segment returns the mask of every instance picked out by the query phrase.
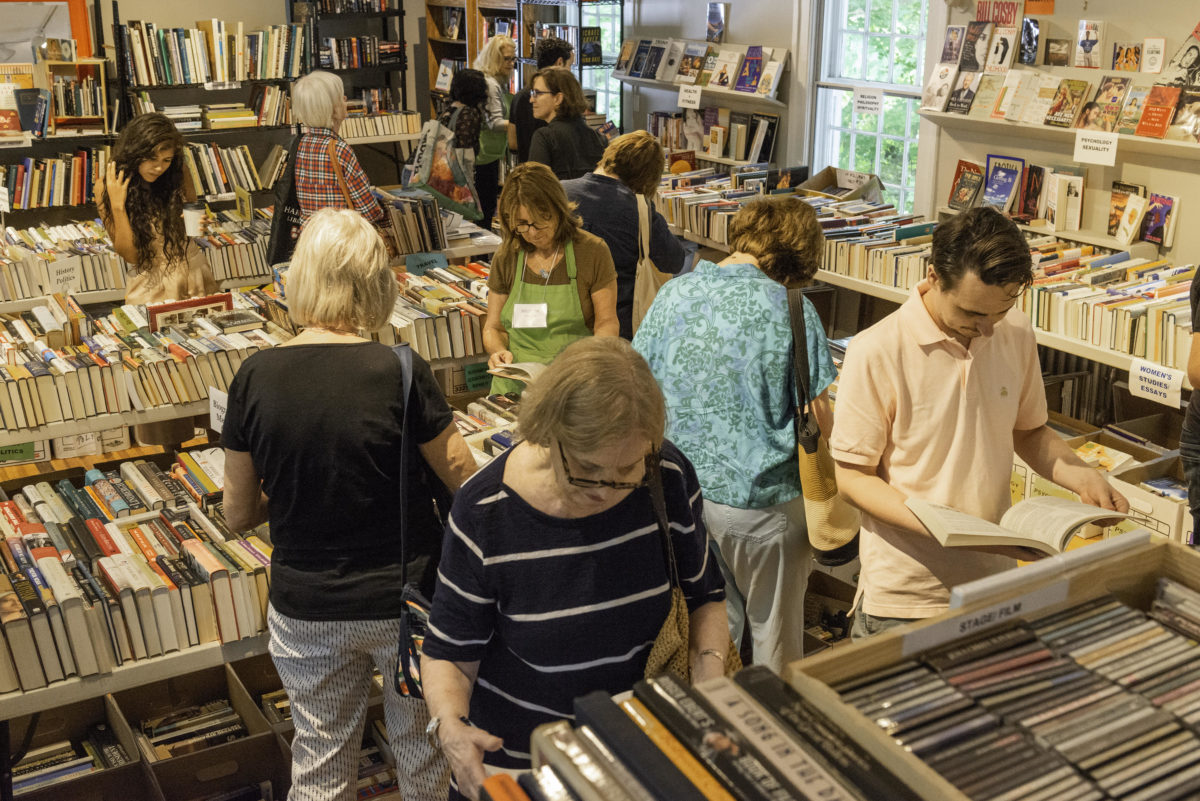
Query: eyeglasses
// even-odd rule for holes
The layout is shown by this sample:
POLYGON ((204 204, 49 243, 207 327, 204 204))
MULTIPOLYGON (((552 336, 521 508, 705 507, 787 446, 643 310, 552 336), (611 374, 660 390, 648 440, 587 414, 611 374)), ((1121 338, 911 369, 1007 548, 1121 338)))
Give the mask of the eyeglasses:
POLYGON ((543 223, 521 222, 513 224, 512 228, 516 233, 523 234, 527 232, 531 229, 538 231, 546 229, 551 224, 548 222, 543 223))
POLYGON ((567 459, 562 444, 558 442, 558 448, 566 480, 570 485, 581 488, 605 488, 621 490, 630 489, 637 489, 647 485, 652 467, 657 462, 658 452, 654 449, 646 456, 645 471, 642 479, 636 482, 620 482, 573 477, 568 466, 567 459))
POLYGON ((531 88, 529 91, 529 96, 531 100, 535 99, 539 96, 550 95, 556 94, 555 92, 548 90, 539 90, 535 88, 531 88))
POLYGON ((517 56, 513 55, 511 56, 504 56, 503 55, 502 60, 507 62, 512 61, 516 62, 516 57, 517 56))

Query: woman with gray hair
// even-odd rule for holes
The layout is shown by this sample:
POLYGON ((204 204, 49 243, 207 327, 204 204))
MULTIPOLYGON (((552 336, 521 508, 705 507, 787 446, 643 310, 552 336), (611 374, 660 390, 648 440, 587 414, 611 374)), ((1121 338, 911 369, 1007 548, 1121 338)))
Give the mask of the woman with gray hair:
POLYGON ((507 132, 512 96, 509 88, 516 61, 516 45, 513 39, 504 35, 492 36, 480 52, 472 66, 483 73, 488 87, 488 95, 485 107, 485 123, 480 135, 480 146, 475 167, 475 183, 483 215, 478 225, 489 230, 499 194, 499 167, 508 150, 507 132))
MULTIPOLYGON (((339 134, 340 128, 347 115, 346 99, 341 78, 330 72, 314 71, 296 81, 292 88, 292 110, 294 119, 305 128, 294 151, 296 194, 305 219, 321 208, 352 208, 383 232, 389 228, 390 221, 371 191, 369 181, 350 146, 339 134)), ((390 252, 392 240, 390 234, 384 237, 390 252)))
MULTIPOLYGON (((270 652, 290 701, 294 723, 291 801, 350 801, 356 797, 357 765, 373 665, 387 678, 396 675, 403 575, 431 593, 442 537, 424 467, 455 492, 476 467, 428 364, 412 354, 410 392, 404 397, 404 370, 398 354, 359 335, 386 323, 398 290, 380 240, 359 213, 324 208, 304 225, 291 263, 288 286, 289 313, 303 331, 284 345, 256 353, 244 362, 232 383, 222 437, 226 455, 224 509, 229 526, 238 532, 269 519, 274 547, 269 611, 270 652), (402 451, 407 447, 414 465, 401 488, 402 451), (402 505, 406 516, 403 552, 399 527, 402 505)), ((404 799, 444 799, 449 776, 445 759, 428 745, 423 733, 428 718, 422 702, 399 695, 390 679, 383 682, 385 718, 404 799)))
POLYGON ((662 396, 646 363, 625 340, 610 336, 585 338, 569 344, 523 394, 519 423, 524 440, 483 468, 455 499, 447 530, 422 664, 423 686, 431 718, 429 734, 450 760, 457 787, 451 798, 476 799, 486 768, 529 769, 531 734, 536 725, 572 716, 572 699, 593 691, 624 692, 644 675, 650 650, 667 616, 672 587, 651 491, 661 492, 682 589, 690 612, 689 658, 693 681, 722 675, 728 642, 721 576, 707 549, 698 480, 689 462, 663 435, 666 415, 662 396))

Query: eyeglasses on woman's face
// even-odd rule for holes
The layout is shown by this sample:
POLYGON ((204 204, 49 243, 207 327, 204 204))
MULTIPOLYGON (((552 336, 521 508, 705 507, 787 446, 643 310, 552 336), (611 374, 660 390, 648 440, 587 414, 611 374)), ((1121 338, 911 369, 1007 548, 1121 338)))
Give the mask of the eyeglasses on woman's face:
MULTIPOLYGON (((570 485, 581 488, 606 488, 620 490, 630 490, 640 488, 647 485, 651 467, 657 458, 657 451, 652 450, 645 457, 643 474, 640 480, 627 482, 605 480, 585 478, 572 475, 562 443, 558 442, 557 444, 564 473, 566 480, 570 485)), ((631 466, 623 470, 628 473, 637 466, 631 466)))
POLYGON ((550 96, 556 94, 556 93, 547 89, 543 89, 531 88, 529 91, 529 96, 531 100, 535 100, 538 96, 550 96))
POLYGON ((549 227, 550 222, 546 221, 541 223, 537 223, 525 221, 517 221, 512 227, 515 233, 524 234, 531 230, 538 231, 542 231, 549 227))

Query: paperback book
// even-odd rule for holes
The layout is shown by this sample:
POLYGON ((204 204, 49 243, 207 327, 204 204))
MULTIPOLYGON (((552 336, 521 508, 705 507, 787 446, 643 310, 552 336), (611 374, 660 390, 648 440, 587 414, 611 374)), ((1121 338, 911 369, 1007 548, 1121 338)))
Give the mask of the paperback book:
POLYGON ((1027 17, 1022 20, 1020 39, 1020 49, 1018 57, 1019 63, 1026 66, 1037 66, 1040 48, 1040 23, 1036 18, 1027 17))
POLYGON ((983 72, 969 72, 961 71, 956 81, 956 88, 950 95, 945 110, 950 113, 967 114, 975 99, 978 86, 983 76, 983 72))
POLYGON ((1078 33, 1073 66, 1084 68, 1101 68, 1101 42, 1103 38, 1103 29, 1104 23, 1101 21, 1080 19, 1078 26, 1078 33))
POLYGON ((958 64, 961 58, 963 44, 965 39, 966 25, 949 25, 946 29, 942 52, 938 63, 945 64, 958 64))
POLYGON ((1072 127, 1081 109, 1090 86, 1087 81, 1072 79, 1063 79, 1058 88, 1054 98, 1044 120, 1044 124, 1055 127, 1068 128, 1072 127))
POLYGON ((735 49, 722 49, 719 54, 710 79, 707 85, 722 89, 731 89, 737 79, 742 59, 742 53, 735 49))
POLYGON ((1151 90, 1149 83, 1131 85, 1127 93, 1113 130, 1118 134, 1135 135, 1138 123, 1141 118, 1145 102, 1151 90))
POLYGON ((950 95, 958 72, 957 64, 941 63, 934 66, 923 90, 922 95, 921 110, 944 111, 950 95))
POLYGON ((675 80, 676 83, 687 84, 694 84, 701 73, 709 48, 706 44, 688 43, 685 48, 675 80))
POLYGON ((1046 43, 1045 66, 1059 66, 1063 67, 1068 66, 1071 62, 1072 44, 1072 40, 1068 39, 1054 38, 1047 38, 1046 43))
POLYGON ((1006 26, 1004 27, 996 27, 993 32, 988 60, 985 66, 985 72, 1003 74, 1009 70, 1017 51, 1018 28, 1006 26))
POLYGON ((991 22, 973 21, 968 23, 964 40, 959 66, 961 70, 970 72, 981 71, 988 60, 991 36, 994 26, 991 22))
POLYGON ((1119 41, 1114 43, 1112 57, 1112 69, 1121 71, 1140 72, 1142 64, 1142 41, 1119 41))
POLYGON ((1178 210, 1179 198, 1174 196, 1155 193, 1150 193, 1144 217, 1141 238, 1146 241, 1166 247, 1170 247, 1173 243, 1174 225, 1178 210))
POLYGON ((735 91, 753 93, 757 91, 764 64, 764 58, 769 58, 771 49, 755 45, 748 48, 734 87, 735 91))

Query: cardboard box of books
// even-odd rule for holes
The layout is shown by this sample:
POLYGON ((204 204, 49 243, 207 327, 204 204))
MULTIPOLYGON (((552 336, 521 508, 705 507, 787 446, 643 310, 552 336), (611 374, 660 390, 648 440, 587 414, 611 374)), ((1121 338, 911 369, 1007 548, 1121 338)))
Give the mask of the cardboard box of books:
MULTIPOLYGON (((781 675, 793 689, 786 717, 823 738, 804 738, 826 754, 837 754, 846 774, 870 783, 875 775, 889 784, 888 798, 966 801, 969 797, 934 768, 934 764, 960 782, 1012 781, 1009 798, 1032 798, 1033 792, 1020 792, 1024 782, 1048 784, 1079 775, 1068 765, 1075 750, 1059 750, 1035 762, 1031 755, 1051 749, 1045 740, 1034 740, 1019 715, 1005 715, 1003 721, 979 702, 980 688, 948 690, 936 704, 944 710, 924 706, 915 722, 882 720, 861 697, 899 718, 907 712, 890 698, 899 682, 919 672, 934 690, 950 668, 971 669, 973 659, 990 659, 997 666, 987 676, 995 682, 1015 670, 1020 672, 1005 689, 1018 684, 1033 671, 1029 659, 1000 662, 1009 648, 1020 648, 1031 640, 1011 628, 1069 609, 1078 617, 1129 607, 1121 621, 1105 626, 1106 638, 1145 620, 1165 628, 1161 622, 1142 616, 1156 604, 1160 577, 1200 591, 1200 554, 1189 548, 1143 534, 1134 534, 1005 572, 959 588, 951 597, 957 606, 940 615, 892 629, 877 636, 791 663, 781 675), (966 752, 971 733, 984 737, 997 731, 988 718, 1029 744, 1022 770, 992 774, 993 760, 981 758, 960 763, 964 770, 955 774, 940 755, 957 745, 966 752), (912 730, 942 738, 940 747, 910 740, 912 730), (890 672, 894 684, 880 684, 873 678, 890 672), (1096 600, 1097 612, 1078 606, 1096 600), (1104 607, 1106 594, 1115 599, 1104 607)), ((1088 741, 1084 748, 1120 750, 1132 735, 1118 722, 1102 731, 1075 727, 1070 733, 1088 741)), ((1033 708, 1036 714, 1066 714, 1075 709, 1048 701, 1033 708)), ((1093 662, 1084 664, 1085 679, 1104 685, 1102 669, 1093 662)), ((1148 673, 1159 675, 1178 663, 1159 660, 1148 673)), ((1139 658, 1146 646, 1131 634, 1133 655, 1139 658)), ((1173 638, 1185 650, 1196 647, 1177 634, 1173 638)), ((1113 685, 1118 693, 1130 693, 1128 686, 1113 685)), ((1143 701, 1138 709, 1155 709, 1143 701)))
POLYGON ((98 432, 92 432, 55 438, 50 441, 54 459, 64 459, 90 455, 97 455, 130 448, 131 444, 128 426, 121 426, 98 432))
POLYGON ((1119 470, 1110 477, 1113 486, 1129 500, 1131 514, 1138 524, 1184 545, 1191 545, 1193 523, 1187 501, 1187 494, 1181 457, 1175 452, 1143 464, 1119 470))
POLYGON ((1167 452, 1178 448, 1184 415, 1180 413, 1163 412, 1116 422, 1105 427, 1119 435, 1124 434, 1130 441, 1167 452))
POLYGON ((12 466, 49 460, 51 451, 51 440, 39 440, 31 442, 4 446, 0 446, 0 466, 12 466))
MULTIPOLYGON (((1096 428, 1086 422, 1062 413, 1051 410, 1048 414, 1048 425, 1064 439, 1081 435, 1090 436, 1097 432, 1096 428)), ((1014 504, 1030 496, 1030 487, 1035 473, 1020 456, 1014 453, 1012 474, 1010 488, 1012 500, 1014 504)))
MULTIPOLYGON (((158 797, 142 767, 133 734, 111 697, 98 697, 41 712, 36 731, 26 758, 14 770, 14 787, 22 799, 33 801, 59 801, 66 798, 93 801, 116 797, 133 801, 158 797)), ((13 719, 13 742, 20 742, 31 719, 27 716, 13 719)))
POLYGON ((882 181, 877 175, 846 170, 830 166, 821 170, 798 185, 803 194, 837 198, 841 200, 861 199, 873 202, 881 201, 883 188, 882 181))

